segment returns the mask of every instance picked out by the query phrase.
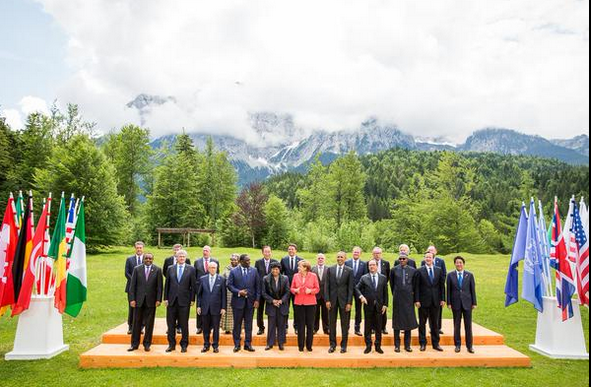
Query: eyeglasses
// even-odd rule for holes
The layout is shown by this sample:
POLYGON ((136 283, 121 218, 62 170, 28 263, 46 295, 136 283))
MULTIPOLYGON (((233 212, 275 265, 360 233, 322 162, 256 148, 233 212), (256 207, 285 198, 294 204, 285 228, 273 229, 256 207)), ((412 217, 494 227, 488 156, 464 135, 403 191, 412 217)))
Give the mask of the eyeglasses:
POLYGON ((404 261, 408 259, 407 258, 399 258, 400 261, 404 261))

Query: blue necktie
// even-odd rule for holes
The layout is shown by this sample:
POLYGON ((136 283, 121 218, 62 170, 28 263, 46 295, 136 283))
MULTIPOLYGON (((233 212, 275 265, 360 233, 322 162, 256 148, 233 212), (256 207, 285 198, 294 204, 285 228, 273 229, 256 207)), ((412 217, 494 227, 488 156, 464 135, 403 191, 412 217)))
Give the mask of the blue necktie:
POLYGON ((460 289, 462 288, 463 282, 463 275, 464 274, 460 273, 459 274, 458 280, 460 289))
POLYGON ((433 283, 434 277, 433 273, 433 269, 431 268, 429 268, 429 275, 431 282, 432 283, 433 283))
POLYGON ((182 277, 183 271, 183 266, 178 266, 178 273, 177 277, 179 284, 180 282, 182 277))
POLYGON ((378 285, 377 280, 375 275, 373 275, 374 289, 377 290, 378 285))

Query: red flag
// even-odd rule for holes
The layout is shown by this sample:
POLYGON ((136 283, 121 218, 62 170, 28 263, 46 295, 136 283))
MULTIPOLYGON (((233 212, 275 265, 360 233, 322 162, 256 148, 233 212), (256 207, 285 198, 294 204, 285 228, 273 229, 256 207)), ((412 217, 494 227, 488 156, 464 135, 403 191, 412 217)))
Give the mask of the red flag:
POLYGON ((9 306, 14 303, 14 288, 12 276, 12 266, 18 238, 18 229, 16 223, 16 212, 14 199, 11 193, 6 209, 0 231, 0 316, 2 316, 9 306))
POLYGON ((33 204, 32 195, 29 194, 28 204, 23 217, 23 224, 21 228, 13 265, 13 277, 16 303, 12 307, 12 316, 18 315, 28 308, 30 301, 30 297, 35 277, 35 266, 31 267, 33 276, 31 281, 29 272, 31 269, 30 260, 33 248, 34 219, 33 218, 33 204))

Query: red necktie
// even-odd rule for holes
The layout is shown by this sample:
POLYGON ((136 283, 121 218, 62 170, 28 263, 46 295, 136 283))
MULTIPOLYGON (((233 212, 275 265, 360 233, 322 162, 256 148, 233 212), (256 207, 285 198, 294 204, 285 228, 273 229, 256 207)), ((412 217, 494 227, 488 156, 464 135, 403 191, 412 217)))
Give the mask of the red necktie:
POLYGON ((205 260, 205 271, 208 272, 209 270, 208 271, 209 266, 209 262, 208 261, 210 260, 206 259, 205 260))

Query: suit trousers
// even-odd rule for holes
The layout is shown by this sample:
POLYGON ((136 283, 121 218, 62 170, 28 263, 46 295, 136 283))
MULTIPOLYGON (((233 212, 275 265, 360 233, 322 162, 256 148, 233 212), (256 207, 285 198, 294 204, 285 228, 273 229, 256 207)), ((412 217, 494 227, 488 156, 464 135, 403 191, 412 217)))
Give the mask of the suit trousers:
POLYGON ((203 329, 203 327, 202 316, 201 316, 197 314, 196 317, 196 326, 197 330, 202 329, 203 329))
POLYGON ((265 311, 266 305, 266 301, 262 296, 259 300, 259 306, 257 309, 257 328, 260 329, 265 329, 264 320, 265 311))
POLYGON ((133 308, 134 312, 133 324, 132 331, 131 346, 135 348, 139 347, 142 328, 145 324, 145 331, 143 341, 144 347, 148 347, 152 344, 156 307, 149 307, 144 305, 142 306, 133 308))
POLYGON ((267 346, 273 347, 275 344, 282 345, 286 344, 286 333, 285 324, 289 316, 282 315, 277 309, 274 316, 268 316, 268 325, 267 342, 267 346))
MULTIPOLYGON (((412 331, 410 330, 405 330, 404 333, 404 348, 410 348, 411 346, 412 331)), ((395 330, 394 333, 395 348, 400 348, 401 340, 401 336, 400 338, 401 331, 399 330, 395 330)))
POLYGON ((337 344, 337 319, 340 315, 342 336, 341 343, 341 349, 347 349, 348 342, 348 338, 350 326, 351 312, 346 312, 345 307, 331 305, 331 308, 329 312, 329 320, 330 324, 329 329, 329 335, 330 347, 336 348, 337 344))
POLYGON ((452 310, 453 314, 454 326, 454 343, 456 347, 461 347, 461 323, 463 317, 465 329, 465 337, 466 347, 469 349, 473 347, 472 317, 472 310, 459 309, 461 310, 452 310))
POLYGON ((313 346, 314 330, 314 325, 315 313, 316 305, 295 305, 296 315, 298 330, 298 346, 301 351, 305 348, 311 351, 313 346))
MULTIPOLYGON (((297 308, 296 307, 294 303, 295 301, 295 295, 292 294, 291 293, 289 302, 290 304, 293 308, 294 323, 293 325, 295 330, 299 329, 298 328, 297 308)), ((287 320, 285 324, 287 330, 288 327, 288 322, 287 320)))
POLYGON ((181 348, 186 348, 189 344, 189 326, 190 306, 183 307, 175 303, 175 305, 168 305, 167 310, 167 317, 166 315, 168 333, 167 335, 169 347, 176 347, 176 331, 177 321, 181 331, 181 339, 180 344, 181 348))
POLYGON ((427 322, 429 323, 431 339, 433 348, 439 345, 440 338, 438 322, 440 306, 438 304, 437 306, 427 307, 423 307, 419 308, 419 342, 421 346, 427 346, 426 327, 427 322))
POLYGON ((364 334, 365 338, 366 346, 368 348, 372 346, 372 331, 375 331, 375 347, 381 347, 382 337, 382 327, 384 319, 387 319, 386 314, 382 314, 380 310, 376 307, 365 306, 364 310, 365 320, 364 334))
POLYGON ((360 332, 361 330, 361 326, 363 309, 363 305, 361 301, 358 297, 354 297, 355 311, 354 316, 355 322, 354 329, 355 327, 355 332, 360 332))
POLYGON ((320 330, 320 321, 322 318, 322 329, 323 333, 328 334, 329 330, 329 315, 328 310, 326 307, 326 303, 323 297, 319 297, 316 310, 314 329, 316 332, 320 330))
POLYGON ((205 348, 211 348, 211 343, 212 329, 213 331, 213 349, 219 348, 220 329, 221 315, 208 313, 208 314, 202 316, 203 331, 204 343, 205 348))
POLYGON ((243 324, 244 324, 245 335, 244 346, 246 347, 251 346, 252 342, 252 332, 253 324, 254 308, 248 306, 242 309, 233 309, 234 317, 233 338, 235 347, 239 347, 241 344, 241 335, 243 324))

